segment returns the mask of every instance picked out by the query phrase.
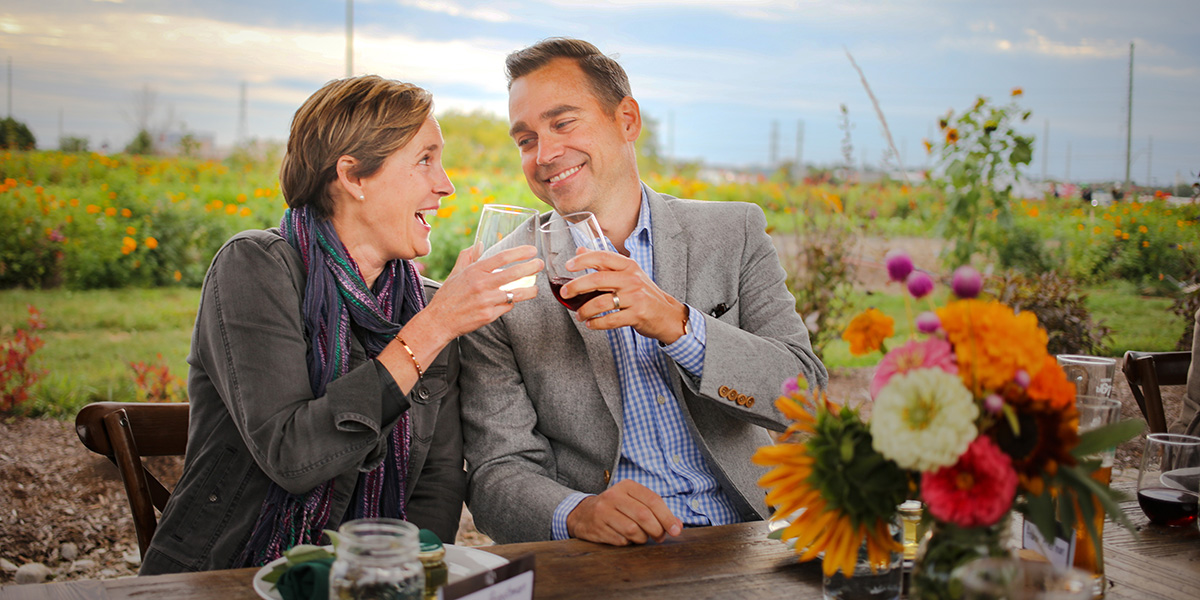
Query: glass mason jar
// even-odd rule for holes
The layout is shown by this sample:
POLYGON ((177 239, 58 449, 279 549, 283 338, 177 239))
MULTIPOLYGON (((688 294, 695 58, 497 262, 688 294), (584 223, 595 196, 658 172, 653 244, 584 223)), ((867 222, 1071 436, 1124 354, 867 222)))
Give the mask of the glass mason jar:
POLYGON ((424 570, 418 556, 418 527, 400 520, 379 518, 348 521, 339 527, 340 540, 329 576, 329 597, 334 600, 422 600, 424 588, 424 570))
POLYGON ((956 569, 980 557, 1011 557, 1007 544, 1010 532, 1010 513, 990 527, 961 527, 934 519, 921 542, 912 573, 908 598, 915 600, 956 600, 963 597, 963 586, 956 569))
MULTIPOLYGON (((865 539, 860 546, 854 571, 851 578, 838 571, 831 576, 823 576, 823 596, 825 600, 899 600, 903 585, 903 552, 890 552, 886 562, 872 565, 869 559, 867 544, 865 539)), ((898 515, 888 527, 895 542, 902 543, 904 530, 901 520, 898 515)))

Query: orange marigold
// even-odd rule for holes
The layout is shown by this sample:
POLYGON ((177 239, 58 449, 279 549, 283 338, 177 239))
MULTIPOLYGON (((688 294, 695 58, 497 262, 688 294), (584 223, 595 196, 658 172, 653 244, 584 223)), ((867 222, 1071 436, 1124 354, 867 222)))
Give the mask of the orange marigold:
POLYGON ((1012 308, 996 301, 962 300, 949 303, 936 311, 949 341, 954 345, 960 375, 965 385, 979 398, 984 390, 999 390, 1013 380, 1019 369, 1035 375, 1040 370, 1046 357, 1047 333, 1038 326, 1036 315, 1028 312, 1014 313, 1012 308))
POLYGON ((1031 401, 1046 403, 1050 409, 1064 410, 1074 404, 1077 392, 1075 384, 1069 380, 1066 374, 1053 356, 1046 355, 1040 368, 1031 374, 1031 381, 1026 393, 1031 401))
POLYGON ((882 348, 884 340, 894 334, 894 320, 877 309, 870 308, 854 318, 842 335, 842 339, 850 344, 851 355, 858 356, 873 352, 882 348))

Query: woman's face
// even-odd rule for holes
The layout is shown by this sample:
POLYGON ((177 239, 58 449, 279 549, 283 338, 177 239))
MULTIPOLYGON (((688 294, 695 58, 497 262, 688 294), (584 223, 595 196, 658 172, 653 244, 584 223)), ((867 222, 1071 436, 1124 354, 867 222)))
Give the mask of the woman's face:
POLYGON ((411 259, 428 254, 431 250, 429 235, 431 228, 426 219, 426 213, 434 213, 439 207, 441 198, 454 193, 454 187, 441 163, 444 143, 437 120, 431 114, 411 141, 388 157, 378 172, 361 180, 365 201, 363 218, 373 238, 371 242, 385 254, 386 259, 411 259))

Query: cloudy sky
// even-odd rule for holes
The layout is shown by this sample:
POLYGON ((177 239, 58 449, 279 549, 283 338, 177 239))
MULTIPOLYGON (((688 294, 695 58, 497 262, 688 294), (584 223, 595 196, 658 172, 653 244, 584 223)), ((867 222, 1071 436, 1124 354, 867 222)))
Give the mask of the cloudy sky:
MULTIPOLYGON (((665 152, 674 157, 744 167, 795 158, 802 122, 804 162, 829 164, 842 159, 839 105, 848 107, 855 161, 878 165, 886 148, 880 123, 846 52, 852 53, 877 96, 906 166, 922 167, 926 159, 920 140, 936 133, 936 119, 949 109, 966 110, 979 94, 1004 102, 1013 87, 1023 87, 1022 107, 1033 111, 1027 130, 1039 139, 1028 175, 1087 180, 1123 179, 1130 44, 1134 43, 1132 177, 1137 183, 1193 182, 1200 174, 1200 0, 1008 0, 1004 2, 953 0, 519 0, 355 0, 353 71, 415 82, 433 91, 439 109, 480 109, 506 115, 503 56, 540 39, 560 35, 585 38, 621 60, 645 115, 658 121, 665 152)), ((55 147, 60 134, 88 137, 93 147, 122 148, 135 134, 140 92, 149 88, 156 99, 152 122, 212 135, 220 147, 238 141, 240 87, 247 89, 245 134, 256 139, 284 139, 294 109, 324 82, 345 75, 346 3, 342 0, 6 0, 0 8, 0 56, 11 60, 11 85, 4 109, 31 126, 42 147, 55 147)))

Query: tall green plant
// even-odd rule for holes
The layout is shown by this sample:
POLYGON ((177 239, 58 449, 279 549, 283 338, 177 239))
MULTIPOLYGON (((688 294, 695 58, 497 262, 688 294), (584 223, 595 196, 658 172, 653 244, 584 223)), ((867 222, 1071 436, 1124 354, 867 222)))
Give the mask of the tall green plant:
POLYGON ((926 140, 926 146, 936 159, 935 174, 947 193, 947 208, 938 226, 938 233, 952 243, 948 248, 950 264, 967 264, 977 248, 978 225, 981 218, 993 211, 999 227, 1007 227, 1013 222, 1009 206, 1013 187, 1021 178, 1021 167, 1029 164, 1032 156, 1033 136, 1021 136, 1014 127, 1028 120, 1031 112, 1021 109, 1016 100, 1023 93, 1019 87, 1013 90, 1009 103, 1001 106, 992 104, 987 98, 980 96, 971 108, 956 117, 952 111, 938 121, 943 138, 936 144, 926 140))

